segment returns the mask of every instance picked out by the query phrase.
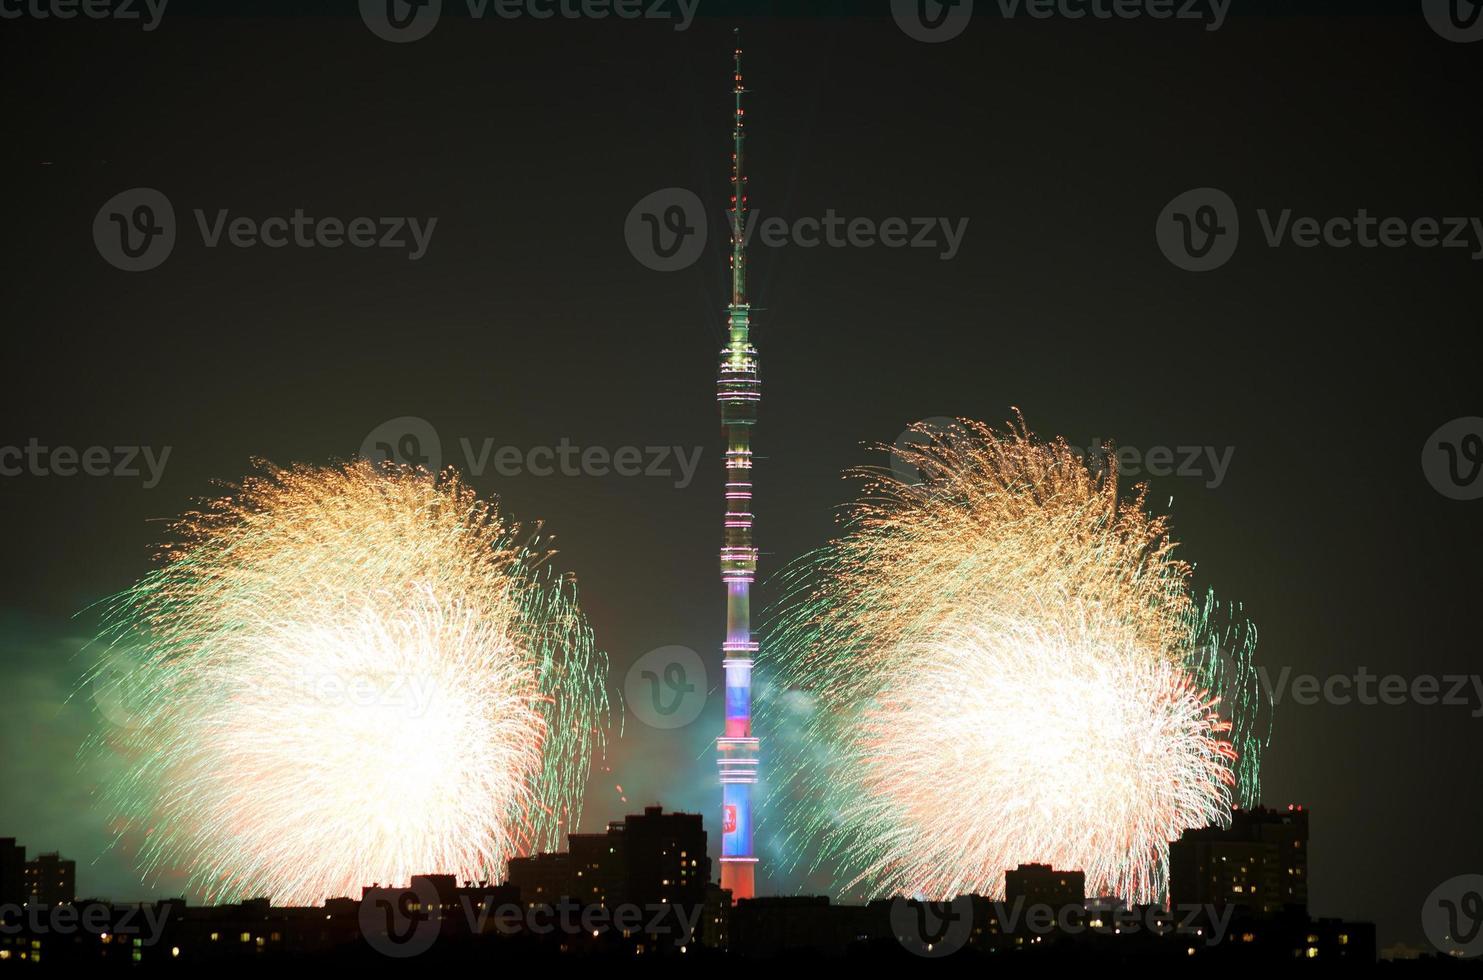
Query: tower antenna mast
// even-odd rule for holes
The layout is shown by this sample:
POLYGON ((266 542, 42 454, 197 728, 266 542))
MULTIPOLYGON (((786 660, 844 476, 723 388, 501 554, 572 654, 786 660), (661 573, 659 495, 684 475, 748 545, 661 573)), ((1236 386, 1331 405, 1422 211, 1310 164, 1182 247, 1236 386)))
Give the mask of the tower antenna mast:
POLYGON ((717 393, 725 436, 725 512, 720 567, 727 594, 727 628, 723 651, 725 687, 725 729, 716 746, 722 793, 721 888, 729 890, 733 901, 754 897, 757 859, 753 850, 752 790, 757 780, 759 744, 751 729, 751 671, 758 648, 750 627, 750 586, 754 582, 758 552, 752 541, 751 431, 755 422, 760 394, 756 351, 749 340, 750 312, 746 288, 747 204, 745 158, 744 84, 739 30, 733 30, 733 151, 729 216, 731 232, 731 296, 727 311, 728 345, 722 350, 717 393))

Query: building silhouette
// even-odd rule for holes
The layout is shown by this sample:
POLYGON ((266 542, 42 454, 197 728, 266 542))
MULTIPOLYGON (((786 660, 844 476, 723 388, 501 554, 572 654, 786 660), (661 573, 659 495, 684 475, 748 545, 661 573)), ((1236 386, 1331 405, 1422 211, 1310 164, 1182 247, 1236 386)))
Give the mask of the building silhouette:
POLYGON ((571 854, 564 852, 550 852, 509 859, 506 880, 507 884, 518 889, 522 902, 528 907, 557 902, 560 898, 574 895, 571 854))
POLYGON ((43 853, 32 861, 26 863, 24 872, 26 897, 28 903, 50 906, 69 905, 76 901, 76 869, 74 861, 61 858, 57 852, 43 853))
POLYGON ((705 903, 712 865, 707 854, 707 837, 701 814, 664 812, 662 806, 648 806, 643 812, 609 824, 605 834, 568 834, 568 851, 544 853, 509 859, 506 883, 519 889, 524 904, 548 904, 565 897, 585 905, 705 903))
POLYGON ((707 855, 707 838, 701 814, 664 813, 661 806, 648 806, 642 814, 625 816, 622 833, 625 871, 625 901, 642 905, 673 903, 702 904, 706 898, 706 888, 710 878, 710 861, 707 855))
POLYGON ((25 847, 16 844, 16 838, 0 838, 0 905, 20 906, 27 900, 29 893, 26 887, 25 863, 25 847))
POLYGON ((574 899, 584 904, 602 905, 610 907, 627 900, 627 853, 625 845, 624 822, 618 821, 609 824, 607 832, 598 834, 568 834, 569 863, 568 886, 574 899))
POLYGON ((1085 899, 1085 877, 1082 871, 1060 871, 1043 864, 1020 864, 1017 869, 1005 871, 1005 900, 1011 904, 1021 900, 1026 904, 1044 905, 1054 909, 1070 905, 1081 906, 1085 899))
POLYGON ((1308 812, 1295 803, 1284 810, 1266 809, 1234 810, 1229 828, 1211 827, 1188 831, 1170 846, 1170 901, 1177 906, 1209 905, 1219 909, 1231 904, 1256 916, 1272 916, 1288 907, 1306 913, 1308 902, 1307 881, 1308 812))
POLYGON ((510 859, 505 884, 517 892, 526 909, 569 903, 582 907, 601 907, 610 911, 622 908, 632 914, 648 909, 621 930, 625 939, 659 941, 672 945, 687 945, 692 938, 713 946, 727 930, 728 917, 713 906, 718 902, 730 903, 730 894, 711 882, 711 862, 707 853, 707 836, 701 814, 666 812, 658 805, 609 823, 604 834, 568 834, 568 852, 545 853, 510 859), (672 910, 695 917, 697 936, 691 936, 682 929, 672 910))
POLYGON ((449 874, 415 875, 408 884, 374 885, 315 907, 276 907, 266 897, 215 906, 190 906, 182 898, 127 906, 92 898, 51 907, 29 901, 32 870, 61 890, 47 897, 71 900, 70 862, 50 853, 30 862, 12 839, 0 840, 0 853, 30 904, 12 910, 0 935, 0 959, 87 966, 311 961, 348 969, 379 964, 432 933, 418 963, 449 968, 551 964, 567 956, 630 960, 658 954, 695 961, 837 959, 888 968, 920 963, 924 951, 1018 970, 1184 967, 1192 963, 1253 971, 1308 961, 1366 968, 1376 960, 1375 929, 1370 923, 1310 917, 1306 908, 1307 814, 1301 809, 1236 811, 1231 827, 1188 832, 1172 850, 1170 906, 1129 906, 1117 899, 1085 896, 1084 874, 1033 863, 1005 871, 1005 901, 971 894, 932 904, 895 896, 852 906, 814 895, 733 899, 712 877, 703 818, 650 806, 594 833, 568 835, 569 851, 513 858, 506 883, 459 882, 449 874))

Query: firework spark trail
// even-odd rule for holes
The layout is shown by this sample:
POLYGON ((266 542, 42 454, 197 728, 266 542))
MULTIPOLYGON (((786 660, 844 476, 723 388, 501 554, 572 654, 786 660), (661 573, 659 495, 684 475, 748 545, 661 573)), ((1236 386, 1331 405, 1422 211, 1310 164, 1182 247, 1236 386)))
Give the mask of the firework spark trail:
POLYGON ((1085 872, 1088 892, 1143 902, 1162 900, 1167 881, 1168 843, 1185 829, 1226 821, 1233 803, 1254 803, 1265 716, 1251 658, 1256 632, 1211 597, 1198 604, 1189 597, 1190 566, 1175 558, 1165 519, 1147 514, 1143 488, 1119 501, 1115 471, 1097 476, 1062 442, 1039 442, 1021 422, 1001 432, 967 420, 947 431, 919 430, 924 442, 892 449, 925 479, 915 484, 869 470, 864 498, 847 511, 839 539, 784 571, 780 611, 766 639, 762 719, 777 744, 783 856, 835 874, 836 886, 870 895, 897 893, 937 899, 972 893, 1001 897, 1005 870, 1032 861, 1085 872))
POLYGON ((403 883, 413 874, 449 872, 463 879, 498 880, 509 856, 554 846, 561 829, 576 826, 588 764, 600 747, 606 665, 576 604, 575 586, 544 565, 549 553, 537 537, 524 535, 456 479, 361 462, 333 468, 272 468, 178 522, 159 568, 108 604, 101 641, 106 648, 138 651, 133 675, 103 680, 115 686, 105 703, 129 703, 130 724, 102 730, 89 747, 110 760, 105 803, 138 848, 143 872, 183 867, 208 901, 265 894, 284 904, 311 904, 376 883, 403 883))

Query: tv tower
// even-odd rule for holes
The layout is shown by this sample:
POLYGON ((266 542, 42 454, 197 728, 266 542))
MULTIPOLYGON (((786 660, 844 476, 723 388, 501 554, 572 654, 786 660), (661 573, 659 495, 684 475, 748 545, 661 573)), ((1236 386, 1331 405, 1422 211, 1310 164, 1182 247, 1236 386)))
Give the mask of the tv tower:
POLYGON ((760 394, 756 351, 749 341, 749 305, 746 292, 746 178, 744 174, 744 90, 739 31, 734 31, 734 79, 733 150, 729 215, 731 230, 731 296, 727 311, 729 342, 722 351, 718 382, 718 397, 726 441, 724 537, 720 557, 721 576, 727 590, 727 630, 722 652, 725 681, 725 729, 717 742, 718 764, 723 795, 722 826, 721 887, 730 891, 733 901, 754 896, 756 860, 753 849, 751 794, 757 779, 759 743, 751 731, 751 671, 758 646, 751 631, 749 601, 758 555, 752 541, 751 429, 755 422, 760 394))

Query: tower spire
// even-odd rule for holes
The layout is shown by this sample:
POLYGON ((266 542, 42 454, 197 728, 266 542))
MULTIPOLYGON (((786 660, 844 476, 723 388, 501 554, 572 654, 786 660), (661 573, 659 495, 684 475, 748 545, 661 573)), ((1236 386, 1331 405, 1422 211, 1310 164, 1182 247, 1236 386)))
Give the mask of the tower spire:
POLYGON ((732 306, 746 304, 746 234, 747 204, 744 159, 745 125, 743 99, 745 92, 739 29, 733 29, 734 63, 733 91, 734 95, 730 223, 732 235, 731 274, 731 301, 732 306))
POLYGON ((725 728, 717 743, 717 757, 722 793, 722 888, 730 891, 733 901, 754 896, 756 858, 754 854, 751 815, 751 791, 757 780, 759 742, 751 730, 750 678, 757 647, 750 625, 750 588, 755 576, 757 552, 752 539, 751 433, 760 397, 756 351, 749 342, 750 312, 746 289, 746 235, 747 199, 744 166, 744 93, 739 32, 734 31, 733 72, 733 162, 731 178, 731 296, 727 311, 729 341, 721 353, 718 390, 725 439, 725 509, 719 570, 727 591, 727 630, 722 652, 725 684, 725 728))

